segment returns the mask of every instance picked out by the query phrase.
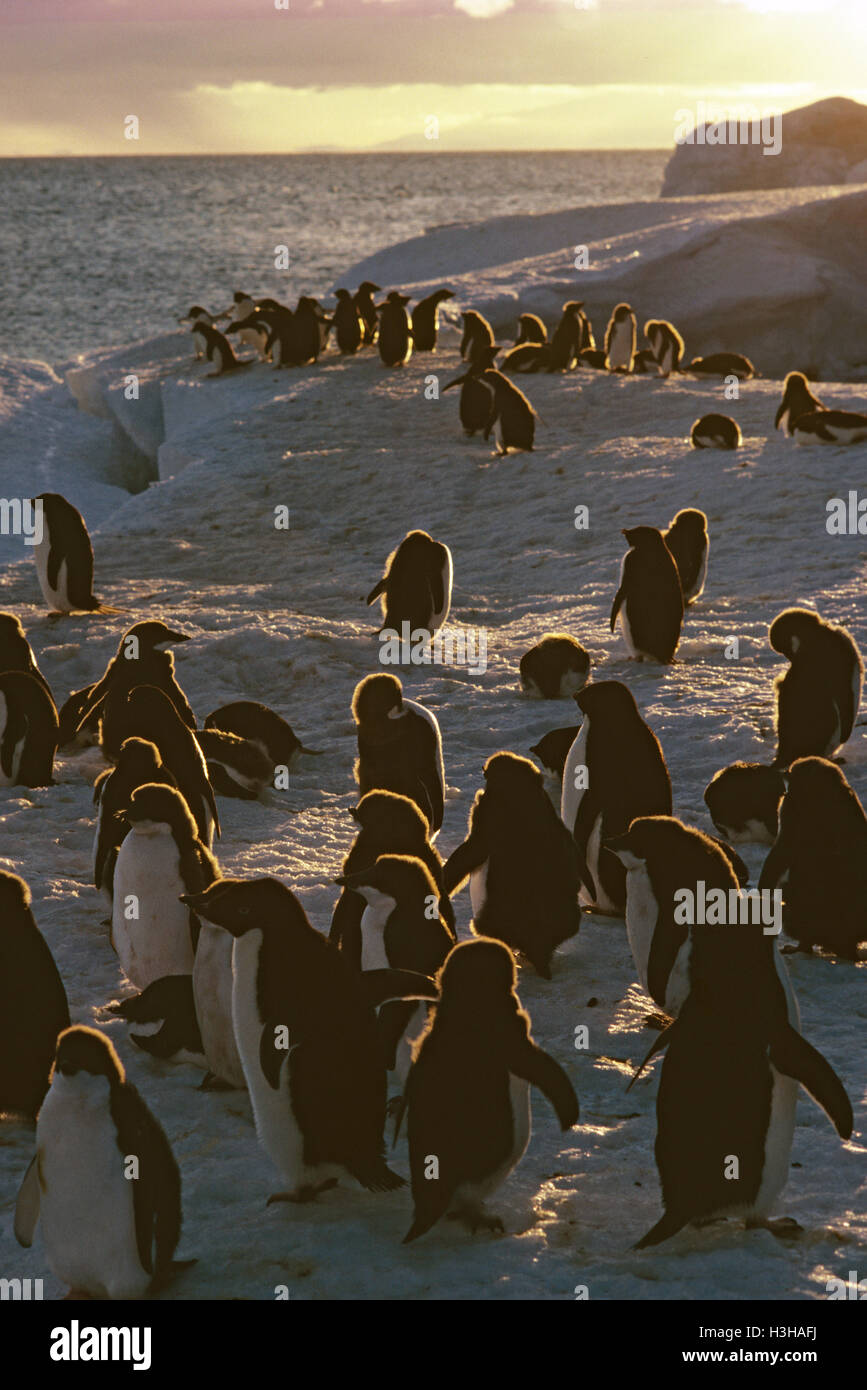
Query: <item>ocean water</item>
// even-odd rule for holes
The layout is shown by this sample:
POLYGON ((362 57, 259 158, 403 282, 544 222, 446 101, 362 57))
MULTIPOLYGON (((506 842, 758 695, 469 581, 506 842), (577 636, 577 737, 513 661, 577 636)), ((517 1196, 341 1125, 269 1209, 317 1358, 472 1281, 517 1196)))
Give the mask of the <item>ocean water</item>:
POLYGON ((0 160, 0 280, 4 287, 0 353, 58 363, 81 351, 165 332, 196 301, 214 311, 227 307, 234 289, 291 300, 304 292, 325 296, 345 268, 362 257, 435 226, 507 214, 657 198, 668 153, 663 151, 592 152, 87 158, 0 160), (276 271, 273 258, 278 244, 289 247, 289 270, 276 271))

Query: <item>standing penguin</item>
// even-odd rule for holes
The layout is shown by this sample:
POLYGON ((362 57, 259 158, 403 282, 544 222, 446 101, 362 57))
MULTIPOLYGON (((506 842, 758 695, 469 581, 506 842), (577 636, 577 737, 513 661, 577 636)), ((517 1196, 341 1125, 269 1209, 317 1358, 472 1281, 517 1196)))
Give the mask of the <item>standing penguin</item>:
POLYGON ((381 291, 381 287, 369 281, 365 281, 358 288, 353 298, 353 302, 364 324, 363 343, 368 346, 376 341, 378 326, 377 310, 373 300, 373 294, 381 291))
POLYGON ((117 650, 99 681, 90 687, 86 698, 82 698, 75 735, 82 738, 96 727, 103 750, 110 759, 117 759, 122 740, 105 711, 109 693, 125 694, 138 685, 151 685, 160 689, 168 696, 184 723, 193 730, 196 726, 195 716, 175 676, 174 657, 166 648, 189 640, 188 635, 172 629, 158 619, 134 624, 120 639, 117 650))
POLYGON ((717 772, 705 789, 704 799, 713 822, 720 835, 730 843, 753 842, 773 844, 778 832, 778 810, 786 789, 784 777, 779 769, 756 763, 736 762, 717 772))
POLYGON ((48 695, 54 700, 50 687, 38 667, 36 660, 19 619, 11 613, 0 611, 0 672, 19 671, 29 675, 38 681, 48 695))
POLYGON ((95 780, 93 800, 98 809, 97 823, 94 841, 94 886, 105 895, 110 906, 113 901, 114 872, 118 849, 131 828, 125 813, 135 790, 146 784, 159 784, 176 788, 175 777, 163 765, 156 745, 140 738, 129 738, 121 746, 116 765, 103 771, 95 780))
POLYGON ((39 584, 46 604, 53 613, 69 614, 75 612, 114 614, 120 610, 103 605, 93 592, 93 548, 82 514, 64 497, 56 493, 42 493, 33 500, 42 507, 42 537, 33 549, 39 584))
POLYGON ((478 312, 470 310, 462 313, 463 334, 460 346, 460 355, 462 359, 473 364, 487 355, 486 350, 494 346, 495 340, 493 330, 489 322, 478 312))
POLYGON ((609 913, 622 914, 626 903, 625 873, 622 865, 605 846, 606 841, 625 832, 635 816, 672 815, 672 797, 669 773, 659 741, 641 716, 631 691, 619 681, 602 681, 589 685, 574 697, 584 719, 564 765, 560 816, 577 845, 583 900, 609 913))
POLYGON ((392 290, 386 297, 386 301, 380 308, 378 346, 381 359, 386 366, 393 367, 405 365, 412 353, 413 342, 409 316, 405 307, 410 298, 392 290))
POLYGON ((26 1173, 18 1195, 14 1229, 19 1244, 29 1248, 39 1220, 49 1267, 74 1296, 102 1299, 137 1299, 165 1283, 172 1272, 182 1267, 171 1260, 181 1234, 181 1177, 165 1133, 134 1086, 126 1080, 124 1069, 109 1038, 89 1027, 73 1026, 58 1038, 50 1089, 39 1115, 36 1133, 37 1154, 26 1173), (136 1158, 135 1180, 130 1180, 129 1159, 136 1158))
POLYGON ((353 693, 352 711, 357 727, 358 755, 355 774, 362 795, 374 789, 385 789, 410 797, 419 807, 429 822, 432 841, 442 825, 445 785, 440 728, 435 717, 421 705, 403 696, 401 681, 393 675, 375 674, 362 679, 353 693))
POLYGON ((485 380, 484 375, 495 359, 500 349, 498 345, 492 344, 478 350, 477 360, 471 364, 466 372, 446 384, 443 388, 444 392, 460 384, 459 416, 465 434, 469 437, 485 429, 496 412, 493 385, 485 380))
POLYGON ((367 596, 368 607, 380 597, 382 612, 382 629, 388 628, 400 632, 402 622, 409 622, 412 634, 423 629, 432 635, 445 623, 450 608, 453 570, 451 553, 448 547, 433 540, 427 532, 418 530, 408 533, 387 559, 384 575, 367 596))
POLYGON ((0 1112, 20 1113, 35 1119, 46 1093, 58 1034, 69 1025, 69 1012, 65 990, 50 950, 38 928, 31 909, 31 894, 27 884, 12 872, 0 871, 0 1112))
POLYGON ((709 550, 706 515, 698 509, 682 509, 673 518, 663 536, 666 546, 674 558, 680 580, 684 606, 688 606, 701 595, 705 583, 709 550))
POLYGON ((285 1181, 286 1190, 268 1200, 309 1201, 348 1172, 370 1191, 388 1191, 404 1184, 385 1164, 383 1135, 386 1105, 386 1074, 374 1008, 392 998, 435 998, 433 983, 397 970, 360 973, 313 928, 294 893, 274 878, 224 879, 184 901, 197 915, 234 936, 232 1006, 235 1034, 255 1117, 258 1139, 285 1181))
POLYGON ((534 314, 524 313, 519 316, 518 325, 518 332, 515 343, 515 347, 525 343, 534 344, 546 344, 548 340, 546 327, 540 318, 534 314))
POLYGON ((778 749, 773 766, 786 767, 796 758, 812 755, 830 758, 851 736, 860 703, 863 684, 863 663, 859 649, 845 628, 823 621, 816 612, 792 607, 780 613, 770 626, 769 639, 772 648, 788 658, 791 664, 789 670, 775 681, 778 749))
POLYGON ((542 766, 546 790, 555 808, 559 814, 561 804, 563 775, 566 759, 579 731, 580 725, 570 725, 550 731, 541 737, 529 750, 538 760, 542 766))
POLYGON ((519 667, 521 687, 530 695, 537 698, 552 699, 568 698, 582 688, 587 680, 591 664, 589 654, 576 640, 567 634, 547 634, 533 647, 521 657, 519 667))
MULTIPOLYGON (((214 365, 216 370, 206 375, 213 378, 246 365, 237 358, 227 337, 217 329, 199 321, 193 325, 191 332, 201 355, 210 363, 214 365)), ((255 338, 255 345, 258 351, 262 342, 263 334, 255 319, 246 320, 249 326, 242 330, 255 338)))
POLYGON ((789 372, 784 381, 782 401, 776 412, 774 424, 776 429, 782 430, 784 434, 792 435, 795 423, 803 416, 827 409, 817 396, 811 391, 806 377, 802 372, 789 372))
POLYGON ((175 788, 160 784, 146 784, 136 788, 124 813, 131 829, 118 850, 114 875, 111 941, 127 979, 141 990, 162 977, 192 973, 199 923, 180 902, 181 894, 201 892, 220 875, 214 857, 197 835, 195 822, 182 795, 175 788))
POLYGON ((537 413, 527 398, 505 375, 494 369, 487 369, 482 374, 481 380, 492 387, 494 399, 493 410, 484 432, 483 439, 488 440, 497 420, 500 424, 499 457, 505 456, 510 448, 532 452, 537 413))
POLYGON ((621 303, 616 306, 608 323, 605 338, 605 366, 610 371, 631 372, 635 349, 637 326, 635 316, 629 304, 621 303))
POLYGON ((683 597, 677 564, 660 531, 647 525, 622 530, 630 548, 622 561, 620 583, 612 605, 609 628, 613 633, 619 613, 624 637, 632 656, 638 660, 650 660, 667 664, 672 661, 679 642, 683 615, 683 597))
POLYGON ((291 323, 292 348, 291 353, 294 365, 308 365, 316 362, 324 346, 323 333, 327 317, 317 300, 309 296, 300 296, 291 323))
POLYGON ((0 786, 44 787, 54 785, 53 766, 58 740, 58 718, 55 705, 43 682, 22 671, 11 671, 0 674, 0 786))
POLYGON ((546 365, 547 371, 562 370, 571 370, 576 364, 583 345, 584 330, 583 301, 569 301, 563 305, 561 318, 552 336, 546 365))
POLYGON ((470 813, 468 836, 445 863, 445 887, 450 897, 469 875, 474 933, 493 937, 522 952, 545 979, 551 978, 551 958, 556 947, 579 932, 578 894, 580 883, 574 847, 547 794, 543 778, 530 761, 506 751, 493 755, 484 766, 485 788, 478 793, 470 813))
POLYGON ((651 320, 645 324, 644 335, 650 344, 660 376, 666 378, 673 373, 678 373, 684 350, 684 342, 679 332, 670 322, 651 320))
POLYGON ((338 288, 335 293, 337 304, 333 316, 333 322, 338 349, 342 355, 354 355, 362 344, 364 329, 364 322, 353 298, 346 288, 338 288))
POLYGON ((484 1212, 484 1200, 495 1193, 521 1160, 529 1144, 531 1132, 530 1085, 536 1085, 549 1099, 565 1132, 579 1121, 579 1102, 564 1069, 531 1039, 530 1019, 517 998, 515 965, 507 950, 495 940, 477 940, 454 947, 440 973, 441 996, 426 1032, 417 1045, 406 1088, 414 1218, 403 1243, 414 1241, 451 1210, 473 1229, 503 1230, 502 1221, 484 1212), (431 1174, 431 1155, 437 1158, 436 1173, 431 1174))
POLYGON ((867 819, 858 797, 836 765, 818 757, 804 757, 793 762, 788 773, 788 786, 780 808, 778 834, 761 871, 759 888, 772 890, 782 883, 784 896, 783 927, 797 941, 801 950, 810 952, 815 944, 853 961, 860 943, 867 940, 867 819))
POLYGON ((412 312, 411 323, 413 344, 416 351, 434 351, 436 347, 438 324, 438 311, 441 303, 454 297, 453 291, 443 287, 419 301, 412 312))

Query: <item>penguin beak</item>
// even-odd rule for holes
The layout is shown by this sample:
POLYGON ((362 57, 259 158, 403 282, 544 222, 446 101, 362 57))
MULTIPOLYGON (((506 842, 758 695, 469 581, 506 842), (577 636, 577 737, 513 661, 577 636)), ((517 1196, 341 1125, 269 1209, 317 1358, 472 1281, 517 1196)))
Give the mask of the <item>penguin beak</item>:
POLYGON ((376 887, 371 878, 369 870, 363 870, 352 873, 340 875, 334 879, 334 883, 351 891, 359 892, 364 887, 376 887))
POLYGON ((164 642, 168 644, 175 644, 191 640, 190 635, 168 629, 164 642))

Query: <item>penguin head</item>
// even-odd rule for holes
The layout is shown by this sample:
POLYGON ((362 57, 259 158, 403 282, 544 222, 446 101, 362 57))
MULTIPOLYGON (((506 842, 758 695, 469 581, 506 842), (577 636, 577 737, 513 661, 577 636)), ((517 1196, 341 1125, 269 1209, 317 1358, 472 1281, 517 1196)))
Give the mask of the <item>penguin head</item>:
POLYGON ((181 843, 197 839, 197 827, 184 797, 175 788, 159 783, 145 783, 133 792, 129 806, 120 814, 131 826, 134 833, 150 836, 171 834, 181 843))
POLYGON ((851 791, 844 775, 837 765, 822 757, 808 756, 796 760, 790 765, 786 774, 786 796, 784 805, 789 809, 797 803, 812 810, 817 804, 826 805, 829 795, 843 787, 847 793, 851 791))
POLYGON ((74 1025, 60 1033, 57 1040, 55 1057, 51 1075, 53 1085, 58 1074, 66 1080, 82 1076, 86 1078, 105 1078, 112 1087, 125 1082, 125 1071, 112 1042, 105 1034, 85 1025, 74 1025))
POLYGON ((539 771, 530 760, 510 752, 502 751, 488 759, 483 769, 487 792, 496 798, 508 798, 518 804, 540 792, 545 796, 543 779, 539 771))
POLYGON ((576 704, 588 717, 609 716, 616 719, 640 717, 637 705, 632 693, 624 683, 612 680, 591 683, 573 695, 576 704))
POLYGON ((624 321, 632 316, 633 312, 631 307, 628 303, 622 302, 616 306, 613 313, 613 317, 616 322, 620 322, 624 321))
POLYGON ((792 660, 802 648, 820 633, 825 624, 815 611, 799 608, 791 608, 781 612, 772 623, 769 630, 769 640, 772 648, 792 660))
POLYGON ((18 641, 26 641, 26 636, 21 622, 14 614, 6 612, 0 612, 0 644, 18 641))
POLYGON ((562 307, 562 312, 570 317, 574 317, 582 311, 585 301, 567 301, 562 307))
POLYGON ((660 543, 664 544, 661 532, 656 528, 643 525, 630 528, 625 528, 621 531, 631 548, 658 547, 660 543))
POLYGON ((31 900, 31 894, 28 884, 19 876, 7 871, 0 871, 0 919, 3 923, 4 931, 8 930, 9 924, 15 920, 20 913, 30 908, 31 900))
POLYGON ((131 737, 124 740, 120 748, 116 766, 125 772, 140 777, 140 784, 150 779, 141 775, 149 772, 156 772, 162 769, 162 760, 156 745, 148 740, 138 737, 131 737))
POLYGON ((800 371, 792 371, 786 375, 783 385, 783 397, 784 401, 804 395, 812 396, 808 380, 805 374, 800 371))
POLYGON ((351 301, 352 297, 349 291, 345 288, 338 288, 335 292, 335 297, 339 303, 343 303, 351 301))
POLYGON ((160 620, 150 620, 135 624, 122 636, 118 648, 118 656, 126 657, 128 653, 136 651, 136 647, 130 645, 130 639, 134 639, 137 646, 137 654, 158 650, 190 640, 189 635, 170 628, 160 620))
POLYGON ((422 861, 410 855, 387 854, 379 856, 374 865, 360 871, 340 876, 335 879, 335 883, 356 892, 370 904, 375 905, 385 899, 390 899, 397 905, 424 908, 427 900, 432 896, 438 900, 439 893, 430 871, 422 861))
POLYGON ((362 830, 369 833, 382 843, 390 846, 415 845, 425 845, 428 835, 428 822, 415 802, 403 795, 384 790, 374 790, 363 796, 351 814, 362 830))
POLYGON ((233 303, 240 304, 247 301, 252 302, 251 297, 248 293, 237 291, 233 295, 233 303))
POLYGON ((356 688, 352 702, 352 713, 358 725, 378 722, 385 718, 395 718, 400 716, 403 711, 401 681, 395 676, 383 673, 369 676, 363 679, 356 688))
POLYGON ((671 847, 672 828, 676 826, 683 828, 681 823, 671 816, 645 816, 636 818, 632 821, 627 832, 604 840, 603 847, 616 856, 627 869, 639 867, 660 851, 671 847))
POLYGON ((373 293, 381 292, 381 287, 373 282, 368 281, 364 281, 359 287, 357 291, 357 295, 369 295, 373 293))
POLYGON ((437 302, 441 302, 447 299, 454 298, 454 292, 444 286, 438 290, 433 297, 435 298, 437 302))
POLYGON ((291 890, 277 879, 270 877, 261 877, 254 879, 223 878, 215 881, 205 892, 181 895, 180 900, 202 919, 224 929, 231 935, 238 938, 255 929, 302 929, 307 933, 315 931, 308 921, 301 905, 291 890))
POLYGON ((478 1005, 487 1000, 504 999, 517 1006, 516 988, 517 974, 514 958, 506 946, 492 939, 480 937, 474 940, 461 943, 453 947, 440 969, 437 978, 442 998, 437 1006, 437 1015, 463 1008, 477 1017, 478 1005))
POLYGON ((681 509, 673 518, 667 530, 672 531, 676 529, 683 534, 699 536, 706 535, 707 527, 707 517, 703 511, 696 509, 681 509))
POLYGON ((135 685, 127 694, 127 711, 130 719, 148 721, 157 719, 163 722, 167 719, 171 723, 182 723, 173 703, 164 691, 152 685, 135 685))

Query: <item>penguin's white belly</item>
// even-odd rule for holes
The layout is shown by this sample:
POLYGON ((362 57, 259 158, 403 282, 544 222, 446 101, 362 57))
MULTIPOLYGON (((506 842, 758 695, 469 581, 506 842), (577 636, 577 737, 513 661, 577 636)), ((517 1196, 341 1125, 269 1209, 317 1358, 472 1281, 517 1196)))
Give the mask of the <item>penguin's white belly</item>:
POLYGON ((487 880, 489 865, 489 860, 485 862, 470 874, 469 888, 473 919, 477 920, 483 909, 487 898, 487 880))
POLYGON ((395 899, 369 888, 364 891, 370 894, 372 900, 366 906, 361 919, 362 952, 361 959, 361 971, 389 969, 389 962, 385 951, 384 932, 388 918, 396 906, 395 899))
MULTIPOLYGON (((575 772, 580 768, 586 768, 586 753, 590 722, 586 714, 583 722, 568 752, 564 766, 560 807, 561 818, 569 833, 573 834, 577 815, 586 787, 575 787, 575 772)), ((586 776, 580 780, 586 782, 586 776)))
POLYGON ((415 1008, 405 1031, 397 1046, 394 1072, 400 1085, 402 1092, 407 1079, 412 1060, 412 1051, 413 1045, 425 1026, 428 1013, 428 1006, 420 1002, 415 1008))
POLYGON ((121 845, 115 868, 112 926, 112 941, 127 979, 140 989, 167 975, 191 974, 194 962, 187 907, 177 900, 186 889, 181 877, 179 857, 175 840, 170 833, 145 835, 132 831, 121 845), (127 920, 126 912, 139 914, 127 920))
POLYGON ((634 340, 631 326, 624 328, 615 327, 612 334, 608 358, 609 368, 630 370, 634 351, 634 340))
POLYGON ((450 558, 443 566, 442 573, 442 583, 444 598, 444 604, 443 608, 433 613, 430 622, 430 628, 432 632, 438 630, 445 622, 450 610, 452 583, 452 563, 450 558))
POLYGON ((202 921, 193 968, 193 988, 197 1018, 208 1068, 215 1075, 239 1089, 245 1088, 245 1077, 235 1038, 232 1014, 232 957, 233 939, 226 931, 202 921))
POLYGON ((587 843, 585 854, 585 862, 596 886, 597 891, 595 900, 583 885, 579 894, 579 902, 589 905, 593 905, 608 912, 619 912, 618 906, 610 899, 602 884, 599 869, 599 863, 602 835, 602 814, 596 818, 587 843))
POLYGON ((783 410, 776 428, 787 434, 789 429, 790 411, 788 407, 783 410))
POLYGON ((50 538, 46 532, 44 538, 34 548, 34 554, 38 580, 45 602, 51 610, 62 612, 71 612, 74 606, 68 596, 68 573, 67 562, 64 558, 59 565, 56 588, 51 586, 48 579, 48 566, 50 550, 50 538))
POLYGON ((134 1180, 124 1178, 124 1158, 117 1145, 117 1132, 109 1109, 109 1087, 106 1079, 81 1073, 74 1077, 56 1075, 39 1116, 37 1138, 41 1172, 40 1215, 47 1260, 54 1274, 74 1291, 87 1292, 98 1298, 130 1299, 143 1297, 151 1280, 138 1258, 133 1201, 134 1180))
POLYGON ((650 876, 642 863, 639 867, 629 868, 626 879, 626 910, 625 917, 628 941, 639 978, 644 989, 649 992, 648 984, 649 958, 659 914, 659 906, 654 894, 650 876))
POLYGON ((771 1072, 773 1080, 769 1121, 765 1144, 761 1184, 749 1214, 762 1219, 768 1215, 787 1182, 789 1172, 790 1154, 794 1131, 798 1083, 793 1079, 778 1073, 772 1065, 771 1072))
POLYGON ((629 614, 629 600, 625 598, 620 609, 621 627, 625 641, 631 655, 637 659, 654 661, 657 659, 639 647, 633 632, 629 614))
MULTIPOLYGON (((102 831, 103 808, 100 802, 93 842, 93 857, 94 867, 96 864, 96 858, 102 831)), ((97 885, 99 891, 109 908, 113 908, 113 889, 111 883, 97 885)))
POLYGON ((657 354, 658 358, 659 374, 668 377, 672 369, 674 356, 674 349, 672 343, 666 343, 661 355, 661 357, 657 354))
POLYGON ((509 1097, 512 1121, 512 1145, 506 1160, 487 1177, 476 1183, 464 1183, 456 1191, 454 1201, 455 1206, 476 1206, 495 1193, 521 1160, 528 1146, 531 1135, 532 1125, 530 1087, 528 1081, 509 1073, 509 1097))
MULTIPOLYGON (((11 759, 8 769, 0 763, 0 785, 7 786, 16 784, 21 758, 26 740, 26 729, 25 734, 19 739, 12 750, 11 759)), ((0 740, 5 730, 8 712, 7 705, 4 695, 0 691, 0 740)))
POLYGON ((731 827, 720 826, 723 837, 730 843, 754 843, 773 844, 775 837, 771 835, 766 825, 762 822, 754 818, 748 818, 743 827, 737 830, 731 827))
POLYGON ((699 572, 688 594, 684 595, 685 599, 692 601, 696 600, 701 594, 705 585, 708 563, 708 555, 709 547, 705 545, 699 572))

